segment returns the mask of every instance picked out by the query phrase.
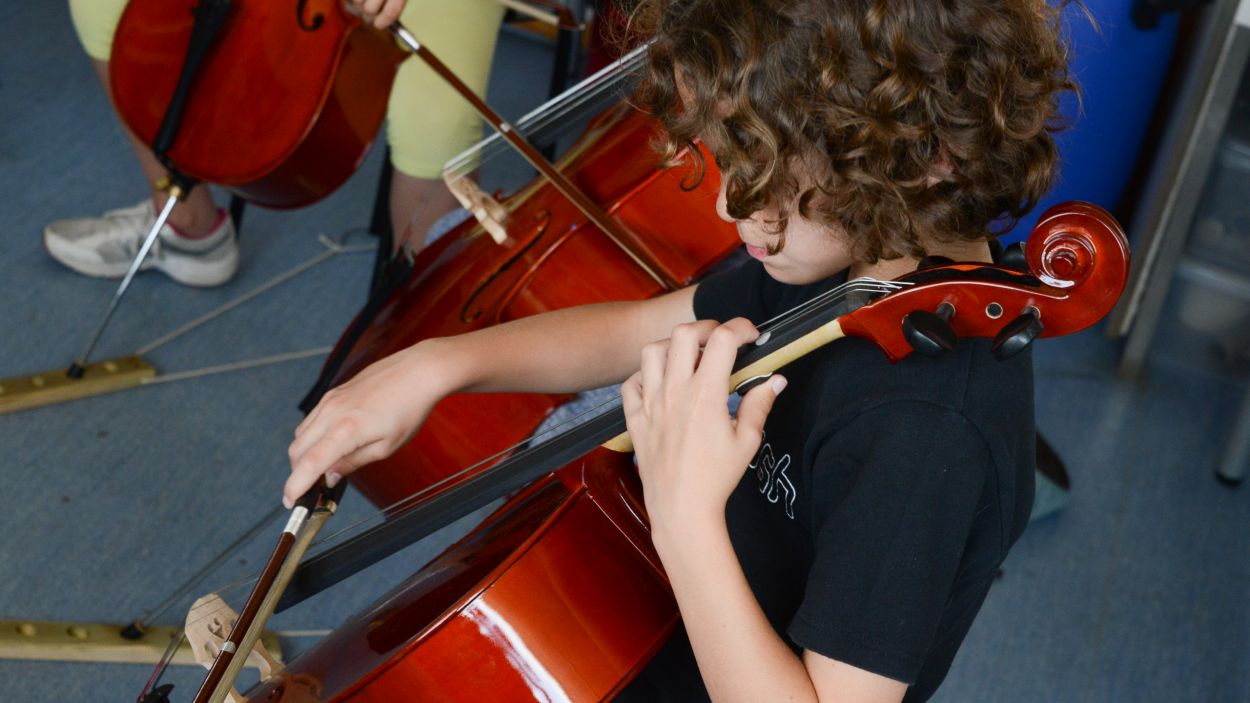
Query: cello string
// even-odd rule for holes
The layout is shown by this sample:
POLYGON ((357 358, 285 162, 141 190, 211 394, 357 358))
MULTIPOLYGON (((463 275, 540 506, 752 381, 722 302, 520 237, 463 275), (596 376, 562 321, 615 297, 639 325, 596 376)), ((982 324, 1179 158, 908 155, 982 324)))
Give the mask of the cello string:
MULTIPOLYGON (((556 129, 561 133, 573 127, 572 118, 582 116, 588 105, 595 106, 609 102, 604 96, 608 88, 604 88, 593 94, 564 106, 538 122, 517 127, 516 131, 528 140, 558 124, 565 125, 556 129)), ((462 154, 447 165, 445 171, 457 179, 466 177, 481 165, 494 162, 506 155, 513 153, 512 145, 495 134, 480 145, 462 154)), ((552 141, 556 140, 553 134, 552 141)))
MULTIPOLYGON (((646 44, 623 57, 594 75, 580 82, 554 98, 521 117, 513 127, 525 137, 541 131, 554 124, 565 122, 569 115, 602 98, 632 76, 640 66, 645 55, 646 44)), ((444 169, 456 178, 461 178, 482 164, 495 160, 503 153, 511 153, 511 145, 496 132, 485 138, 465 151, 449 160, 444 169)))
POLYGON ((547 114, 541 122, 536 121, 535 130, 545 128, 553 123, 562 122, 571 114, 584 110, 587 105, 599 101, 607 95, 613 93, 611 97, 615 101, 624 96, 618 90, 626 83, 632 80, 642 67, 646 47, 640 47, 600 72, 604 75, 596 84, 588 86, 582 94, 557 106, 547 114))
MULTIPOLYGON (((594 75, 582 81, 520 118, 515 126, 519 131, 526 132, 538 131, 556 122, 582 106, 600 97, 609 90, 614 88, 635 72, 640 66, 645 53, 644 47, 640 47, 594 75)), ((498 134, 493 134, 467 150, 464 154, 471 154, 487 149, 506 149, 507 145, 498 134)), ((452 159, 451 164, 466 160, 463 154, 452 159)))
MULTIPOLYGON (((532 435, 521 441, 481 460, 456 474, 445 478, 419 492, 401 499, 382 509, 382 516, 393 516, 404 509, 405 504, 424 498, 426 493, 438 490, 444 483, 453 481, 489 462, 499 459, 520 448, 540 442, 542 438, 562 432, 604 412, 613 409, 619 403, 619 399, 608 399, 577 414, 539 434, 532 435)), ((761 327, 761 334, 770 332, 790 318, 831 297, 836 298, 828 304, 836 305, 841 302, 848 293, 870 290, 874 292, 887 292, 902 286, 891 286, 881 287, 880 282, 858 279, 853 282, 831 290, 811 301, 807 301, 789 313, 784 313, 764 323, 761 327), (865 289, 865 284, 871 287, 865 289)), ((338 536, 338 531, 331 536, 338 536)))
MULTIPOLYGON (((557 435, 590 419, 620 406, 619 395, 597 404, 538 434, 534 434, 422 489, 398 500, 380 509, 379 513, 365 517, 317 540, 314 546, 323 551, 343 537, 352 533, 365 524, 396 516, 414 507, 430 495, 484 466, 494 462, 526 446, 545 443, 557 435)), ((885 282, 872 279, 856 279, 829 290, 825 293, 763 323, 761 334, 771 332, 787 321, 818 304, 837 305, 854 293, 888 293, 907 286, 898 282, 885 282)))
POLYGON ((803 302, 777 315, 758 326, 762 334, 768 332, 818 305, 824 304, 829 296, 838 295, 839 299, 830 304, 835 305, 839 304, 855 293, 886 293, 895 291, 914 284, 904 281, 884 281, 868 277, 862 277, 854 279, 803 302))
POLYGON ((251 359, 244 360, 190 370, 163 374, 141 380, 140 385, 147 386, 180 381, 212 375, 256 368, 306 359, 326 356, 334 349, 333 345, 251 359))
POLYGON ((186 636, 185 629, 177 637, 171 636, 169 644, 160 658, 147 682, 138 697, 136 703, 144 703, 150 692, 156 688, 159 684, 186 636))
POLYGON ((178 328, 142 346, 134 352, 137 356, 142 356, 223 315, 278 285, 290 280, 323 262, 338 255, 367 252, 376 250, 376 244, 356 245, 348 245, 347 240, 353 235, 359 232, 367 232, 362 227, 343 232, 337 240, 320 233, 317 238, 327 249, 265 282, 259 286, 184 324, 178 328))

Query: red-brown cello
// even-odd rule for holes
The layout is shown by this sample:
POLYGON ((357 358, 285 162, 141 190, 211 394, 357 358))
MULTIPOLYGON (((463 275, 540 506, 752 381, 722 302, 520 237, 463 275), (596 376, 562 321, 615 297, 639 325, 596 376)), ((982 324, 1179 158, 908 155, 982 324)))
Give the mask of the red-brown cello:
MULTIPOLYGON (((650 541, 640 489, 628 454, 598 447, 570 463, 562 463, 562 452, 609 438, 624 425, 611 418, 578 436, 576 431, 479 472, 456 478, 471 491, 509 488, 490 483, 491 474, 515 478, 541 476, 462 541, 249 694, 252 701, 595 701, 611 699, 645 664, 675 624, 677 612, 650 541)), ((917 313, 941 315, 958 336, 996 338, 996 353, 1009 354, 1024 320, 1040 336, 1067 334, 1094 324, 1113 306, 1127 278, 1127 246, 1122 231, 1107 212, 1082 202, 1053 207, 1039 221, 1026 247, 1027 272, 986 264, 950 264, 923 269, 891 282, 853 281, 765 330, 770 341, 741 353, 730 387, 768 373, 802 354, 846 335, 872 340, 893 361, 917 348, 902 322, 917 313), (872 299, 859 307, 848 302, 847 290, 872 299)), ((366 540, 343 551, 366 548, 366 540)))
POLYGON ((386 33, 364 26, 336 0, 278 2, 131 0, 120 18, 109 63, 111 92, 120 117, 175 170, 191 179, 222 185, 256 204, 278 208, 298 207, 330 194, 356 170, 378 132, 396 69, 406 55, 386 33))
MULTIPOLYGON (((299 207, 329 194, 355 171, 377 133, 397 65, 407 55, 391 35, 366 27, 337 0, 301 0, 289 3, 217 0, 131 0, 120 20, 110 61, 110 83, 119 115, 171 168, 190 179, 223 185, 248 200, 271 207, 299 207)), ((580 303, 639 299, 689 283, 738 244, 732 227, 687 204, 690 198, 714 198, 710 179, 691 195, 677 186, 686 174, 657 170, 647 147, 655 126, 619 111, 598 121, 580 147, 594 152, 567 160, 562 169, 596 209, 610 211, 606 228, 587 224, 587 216, 549 185, 538 186, 511 200, 510 245, 499 247, 473 227, 434 246, 438 254, 424 257, 404 290, 423 289, 419 296, 399 294, 380 313, 338 377, 343 379, 369 361, 414 339, 462 332, 511 318, 580 303), (426 261, 439 262, 437 273, 423 270, 426 261)), ((398 455, 363 474, 356 485, 371 501, 382 507, 433 483, 450 471, 523 439, 562 398, 449 398, 419 435, 398 455)))

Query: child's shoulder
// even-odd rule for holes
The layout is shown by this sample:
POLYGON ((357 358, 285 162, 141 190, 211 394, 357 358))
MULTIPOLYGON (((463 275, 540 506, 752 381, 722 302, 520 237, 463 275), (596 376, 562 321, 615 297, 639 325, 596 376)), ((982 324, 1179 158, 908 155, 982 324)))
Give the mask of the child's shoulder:
POLYGON ((811 384, 819 422, 829 432, 848 425, 864 413, 873 412, 873 417, 913 421, 937 420, 954 415, 962 416, 981 433, 990 436, 1014 436, 1033 431, 1032 357, 1027 350, 1008 360, 998 361, 990 354, 990 340, 962 339, 956 349, 934 359, 915 354, 892 364, 873 343, 857 339, 845 339, 834 343, 816 357, 807 370, 806 382, 811 384))

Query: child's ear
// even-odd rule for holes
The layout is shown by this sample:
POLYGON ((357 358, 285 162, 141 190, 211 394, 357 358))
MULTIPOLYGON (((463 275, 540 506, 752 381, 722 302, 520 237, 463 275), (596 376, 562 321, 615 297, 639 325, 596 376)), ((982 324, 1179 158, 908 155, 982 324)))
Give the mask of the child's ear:
POLYGON ((932 187, 939 183, 949 180, 953 172, 953 165, 951 161, 949 153, 944 146, 940 146, 938 151, 937 158, 932 165, 926 180, 926 187, 932 187))

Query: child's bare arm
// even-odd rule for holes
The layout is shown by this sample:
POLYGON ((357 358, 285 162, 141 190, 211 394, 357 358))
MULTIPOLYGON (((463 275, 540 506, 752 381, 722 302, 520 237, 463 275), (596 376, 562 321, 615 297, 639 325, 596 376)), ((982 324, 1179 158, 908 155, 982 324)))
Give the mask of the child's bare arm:
POLYGON ((622 400, 642 482, 652 538, 673 590, 703 680, 713 701, 770 701, 866 703, 899 703, 907 690, 905 683, 808 651, 798 657, 770 623, 745 576, 729 534, 725 508, 762 440, 764 423, 786 380, 779 375, 745 393, 734 420, 728 415, 724 393, 737 349, 759 337, 755 326, 740 317, 718 326, 709 320, 677 327, 668 340, 645 345, 640 370, 622 385, 622 400))
POLYGON ((453 382, 452 392, 486 392, 509 391, 538 392, 575 392, 619 383, 638 369, 642 346, 650 342, 667 338, 678 324, 693 321, 693 286, 652 300, 610 303, 574 307, 521 319, 461 336, 428 340, 427 347, 441 359, 441 365, 453 382))
POLYGON ((667 337, 676 325, 693 320, 693 286, 651 300, 582 306, 529 317, 458 336, 426 340, 370 365, 350 381, 328 392, 298 428, 289 450, 292 473, 284 489, 284 502, 294 501, 323 475, 333 482, 361 466, 390 455, 414 434, 440 399, 455 392, 574 392, 620 382, 637 369, 643 345, 667 337))

